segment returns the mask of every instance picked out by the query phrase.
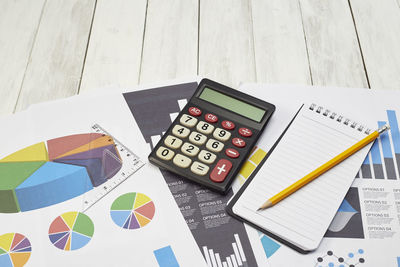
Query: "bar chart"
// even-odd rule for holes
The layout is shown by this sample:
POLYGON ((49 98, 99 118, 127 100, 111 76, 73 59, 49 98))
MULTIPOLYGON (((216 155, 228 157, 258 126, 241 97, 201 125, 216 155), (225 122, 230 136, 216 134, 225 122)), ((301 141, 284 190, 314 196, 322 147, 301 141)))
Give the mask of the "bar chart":
POLYGON ((180 266, 173 251, 171 246, 167 246, 156 250, 153 252, 160 267, 178 267, 180 266))
POLYGON ((377 126, 381 127, 386 124, 389 124, 391 128, 390 130, 380 135, 380 137, 376 140, 364 161, 357 176, 358 178, 369 179, 381 179, 396 180, 400 179, 399 175, 400 165, 400 132, 398 119, 395 110, 386 110, 387 121, 378 121, 377 126))
POLYGON ((227 267, 248 266, 245 254, 238 234, 234 234, 235 243, 234 241, 232 244, 233 254, 229 255, 225 259, 221 259, 221 255, 219 253, 215 253, 213 249, 209 249, 207 246, 203 246, 203 253, 206 260, 208 266, 211 267, 227 267))

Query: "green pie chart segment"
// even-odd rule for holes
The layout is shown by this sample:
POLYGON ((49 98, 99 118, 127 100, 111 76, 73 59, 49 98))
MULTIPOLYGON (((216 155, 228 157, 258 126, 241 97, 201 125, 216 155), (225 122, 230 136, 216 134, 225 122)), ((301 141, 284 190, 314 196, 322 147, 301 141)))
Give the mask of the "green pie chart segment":
POLYGON ((47 162, 43 161, 40 161, 38 162, 0 162, 0 211, 4 213, 18 212, 20 208, 15 192, 16 187, 24 181, 30 176, 44 164, 47 162))

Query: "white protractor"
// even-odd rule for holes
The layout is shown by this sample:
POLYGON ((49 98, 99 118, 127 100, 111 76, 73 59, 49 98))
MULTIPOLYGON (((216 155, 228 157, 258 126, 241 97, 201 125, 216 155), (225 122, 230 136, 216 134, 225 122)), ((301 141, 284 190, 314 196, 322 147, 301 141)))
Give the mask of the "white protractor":
MULTIPOLYGON (((85 212, 97 202, 122 183, 142 167, 145 163, 135 154, 129 149, 120 142, 113 136, 97 124, 95 124, 91 127, 94 132, 106 135, 112 137, 114 141, 115 147, 119 154, 119 158, 112 153, 108 153, 107 156, 112 157, 116 161, 120 162, 121 168, 112 177, 108 177, 107 181, 89 191, 84 194, 83 199, 84 199, 83 203, 82 212, 85 212)), ((105 166, 105 162, 103 162, 102 166, 105 166)))

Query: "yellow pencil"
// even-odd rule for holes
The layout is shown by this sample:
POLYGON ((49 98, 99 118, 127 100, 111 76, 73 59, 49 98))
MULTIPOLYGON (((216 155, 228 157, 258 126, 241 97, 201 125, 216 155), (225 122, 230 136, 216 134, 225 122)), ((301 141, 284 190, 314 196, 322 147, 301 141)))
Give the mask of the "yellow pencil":
POLYGON ((333 158, 305 176, 288 187, 270 198, 260 207, 257 211, 266 209, 274 205, 283 199, 295 192, 327 171, 358 151, 379 137, 379 135, 389 129, 390 129, 390 125, 386 125, 370 134, 366 137, 333 158))

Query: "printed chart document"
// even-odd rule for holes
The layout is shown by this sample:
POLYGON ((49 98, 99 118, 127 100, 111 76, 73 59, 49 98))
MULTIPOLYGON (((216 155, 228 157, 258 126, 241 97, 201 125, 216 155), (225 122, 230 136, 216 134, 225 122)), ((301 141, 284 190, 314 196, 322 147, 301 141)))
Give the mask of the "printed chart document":
MULTIPOLYGON (((113 140, 118 140, 144 161, 147 157, 146 144, 120 92, 98 96, 78 97, 33 106, 23 113, 1 120, 3 126, 2 130, 0 162, 0 171, 5 170, 8 176, 1 175, 1 186, 5 186, 4 177, 10 185, 10 177, 27 180, 20 187, 14 184, 18 202, 0 189, 1 198, 9 200, 8 205, 2 200, 0 206, 0 267, 22 266, 162 266, 206 266, 204 259, 171 194, 159 170, 148 163, 108 193, 100 196, 98 201, 86 211, 82 209, 87 195, 107 184, 101 182, 102 173, 112 174, 105 177, 113 182, 113 166, 118 162, 113 140), (41 191, 45 187, 51 187, 50 194, 44 198, 40 194, 31 203, 24 200, 30 191, 34 197, 34 187, 41 191), (91 133, 91 125, 97 123, 109 132, 113 138, 91 133), (23 160, 24 169, 12 168, 16 164, 10 160, 23 160), (43 179, 58 181, 44 184, 43 179), (107 152, 105 148, 111 148, 112 153, 107 152), (32 158, 40 162, 28 162, 32 158), (34 203, 43 207, 33 207, 34 203), (72 191, 73 195, 65 194, 72 191)), ((128 157, 125 150, 117 150, 121 157, 123 153, 128 157)), ((122 161, 122 171, 125 167, 126 161, 122 161)), ((116 176, 124 174, 117 172, 116 176)))
MULTIPOLYGON (((272 267, 299 266, 378 266, 400 267, 400 253, 398 247, 400 240, 400 142, 400 106, 398 100, 400 96, 400 91, 375 90, 356 88, 343 88, 249 84, 243 84, 240 89, 276 104, 276 111, 264 133, 258 142, 258 150, 269 151, 296 112, 299 105, 303 102, 326 103, 330 106, 339 107, 343 114, 354 114, 354 118, 362 118, 362 122, 377 128, 384 123, 389 123, 391 127, 390 131, 380 136, 374 144, 365 159, 326 233, 319 247, 314 251, 304 255, 288 247, 270 236, 261 234, 260 238, 268 257, 268 261, 272 267)), ((255 171, 263 164, 252 161, 248 173, 255 171)), ((242 179, 251 176, 248 174, 242 179)))
POLYGON ((313 104, 305 104, 301 109, 263 166, 255 177, 247 182, 238 194, 232 201, 233 205, 233 213, 305 251, 316 249, 342 201, 368 151, 369 147, 363 149, 322 175, 312 182, 270 208, 260 211, 256 211, 266 200, 278 193, 345 150, 352 145, 367 136, 364 128, 352 127, 354 122, 347 121, 335 111, 313 104))
MULTIPOLYGON (((194 237, 209 267, 218 267, 225 264, 236 266, 269 266, 259 233, 255 230, 234 219, 226 213, 225 208, 228 201, 234 193, 232 189, 225 196, 211 191, 167 171, 161 170, 162 174, 194 237)), ((191 81, 177 82, 146 87, 136 91, 124 93, 125 100, 148 145, 147 151, 149 154, 151 150, 157 143, 163 134, 185 105, 197 88, 198 82, 194 79, 191 81)), ((261 159, 262 150, 253 153, 253 158, 261 159)))

